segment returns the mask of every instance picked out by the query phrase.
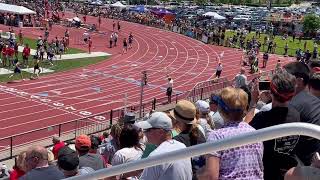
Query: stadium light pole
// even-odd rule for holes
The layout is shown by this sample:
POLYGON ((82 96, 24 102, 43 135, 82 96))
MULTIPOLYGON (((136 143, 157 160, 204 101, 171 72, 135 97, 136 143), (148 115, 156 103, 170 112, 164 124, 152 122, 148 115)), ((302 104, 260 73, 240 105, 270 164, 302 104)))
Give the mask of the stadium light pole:
POLYGON ((142 116, 142 110, 143 96, 144 86, 147 85, 147 73, 146 71, 142 71, 141 84, 140 82, 141 86, 140 99, 139 115, 139 118, 143 117, 142 116))

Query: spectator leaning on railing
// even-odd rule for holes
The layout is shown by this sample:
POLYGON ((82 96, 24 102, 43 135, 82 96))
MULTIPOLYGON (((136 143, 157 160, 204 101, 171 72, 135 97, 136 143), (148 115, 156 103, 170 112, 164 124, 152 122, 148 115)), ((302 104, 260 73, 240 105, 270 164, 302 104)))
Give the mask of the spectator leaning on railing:
MULTIPOLYGON (((207 155, 206 164, 201 173, 199 173, 199 178, 204 180, 211 179, 227 180, 236 179, 241 179, 245 177, 246 179, 263 180, 263 165, 262 161, 263 153, 263 146, 261 142, 253 144, 216 152, 212 152, 207 155)), ((242 121, 246 111, 248 102, 247 94, 242 90, 229 87, 223 89, 220 94, 216 99, 218 100, 218 109, 220 114, 224 120, 224 124, 221 128, 211 132, 207 140, 209 142, 213 142, 232 137, 248 132, 256 131, 255 129, 248 124, 242 121)))
MULTIPOLYGON (((260 112, 255 115, 252 120, 249 124, 256 129, 260 129, 272 126, 286 123, 299 122, 300 120, 300 113, 296 109, 292 107, 288 107, 289 102, 295 94, 295 77, 291 75, 284 70, 282 70, 273 75, 272 80, 270 83, 270 89, 272 100, 272 109, 269 111, 260 112)), ((264 174, 264 180, 283 180, 284 175, 286 171, 293 167, 297 165, 297 161, 295 159, 295 152, 294 150, 299 140, 299 136, 291 136, 289 137, 277 138, 277 139, 264 142, 264 152, 263 156, 264 174)), ((259 97, 258 87, 256 83, 251 92, 252 98, 250 105, 251 109, 248 111, 254 111, 258 101, 259 97)))

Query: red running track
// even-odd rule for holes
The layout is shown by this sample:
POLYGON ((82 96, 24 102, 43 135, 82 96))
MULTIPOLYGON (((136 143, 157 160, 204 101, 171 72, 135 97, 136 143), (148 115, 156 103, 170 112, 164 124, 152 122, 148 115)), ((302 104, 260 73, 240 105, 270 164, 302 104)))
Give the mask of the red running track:
MULTIPOLYGON (((146 88, 144 92, 144 100, 149 101, 154 98, 165 96, 166 76, 167 71, 174 80, 174 90, 184 92, 191 89, 197 82, 207 80, 213 77, 217 63, 217 56, 224 51, 224 56, 222 61, 224 68, 221 76, 231 78, 241 69, 239 63, 243 52, 234 49, 204 44, 198 41, 176 33, 128 22, 121 22, 121 31, 119 35, 118 47, 110 49, 108 47, 110 34, 112 29, 112 20, 103 19, 100 30, 106 34, 92 34, 93 46, 93 51, 104 51, 112 54, 111 58, 98 64, 86 67, 44 76, 37 80, 27 81, 10 84, 0 84, 0 137, 3 137, 80 118, 110 110, 124 105, 124 96, 126 92, 129 104, 139 102, 140 87, 129 80, 140 80, 142 70, 148 70, 148 82, 151 86, 146 88), (121 55, 123 38, 128 36, 131 31, 134 37, 133 48, 129 50, 127 54, 121 55), (48 97, 41 97, 38 93, 47 93, 48 97), (100 93, 95 89, 100 88, 100 93)), ((83 29, 70 28, 70 46, 76 48, 87 50, 87 46, 83 44, 82 39, 83 29)), ((61 26, 53 26, 49 39, 63 36, 66 28, 61 26)), ((25 36, 34 38, 43 35, 43 31, 35 29, 22 29, 25 36)), ((267 70, 275 68, 276 59, 281 58, 283 63, 289 62, 289 58, 278 57, 271 55, 267 70)), ((89 23, 97 23, 97 17, 87 17, 89 23)), ((3 31, 9 27, 0 26, 3 31)), ((67 14, 70 18, 73 14, 67 14)))

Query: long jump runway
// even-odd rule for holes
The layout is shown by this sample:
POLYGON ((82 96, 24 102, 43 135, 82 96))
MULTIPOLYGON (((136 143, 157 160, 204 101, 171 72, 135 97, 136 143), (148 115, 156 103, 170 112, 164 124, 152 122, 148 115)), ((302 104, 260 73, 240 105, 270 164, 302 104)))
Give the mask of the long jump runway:
MULTIPOLYGON (((223 67, 222 77, 226 77, 230 79, 239 72, 242 52, 234 49, 203 44, 198 41, 176 33, 128 22, 121 22, 121 31, 119 35, 117 47, 109 49, 109 40, 112 29, 112 20, 103 19, 100 30, 105 33, 95 33, 91 35, 93 42, 93 51, 100 51, 112 54, 109 59, 100 63, 86 67, 44 76, 36 80, 7 84, 0 84, 0 138, 76 119, 83 118, 124 106, 125 93, 128 98, 128 105, 139 103, 140 91, 139 83, 142 71, 146 70, 148 74, 148 82, 149 86, 144 89, 144 101, 149 101, 154 98, 165 97, 166 79, 166 73, 174 79, 174 91, 181 93, 188 91, 198 82, 213 78, 219 54, 224 52, 224 56, 221 60, 223 67), (133 49, 128 50, 127 54, 121 55, 123 38, 128 36, 131 31, 134 37, 133 49)), ((70 46, 76 48, 87 50, 87 46, 83 44, 82 39, 83 29, 69 28, 70 34, 70 46)), ((61 26, 54 26, 49 37, 51 41, 55 36, 62 37, 66 28, 61 26)), ((274 69, 277 59, 281 58, 283 64, 291 59, 272 55, 266 70, 274 69)), ((35 38, 44 33, 39 30, 23 29, 24 36, 35 38)), ((97 17, 87 17, 89 23, 98 23, 97 17)), ((105 118, 90 118, 94 121, 101 122, 105 118)), ((0 26, 3 31, 7 30, 5 26, 0 26)), ((72 13, 66 13, 67 16, 72 17, 72 13)), ((29 140, 37 137, 29 137, 29 140)), ((46 134, 39 134, 40 137, 46 134)))

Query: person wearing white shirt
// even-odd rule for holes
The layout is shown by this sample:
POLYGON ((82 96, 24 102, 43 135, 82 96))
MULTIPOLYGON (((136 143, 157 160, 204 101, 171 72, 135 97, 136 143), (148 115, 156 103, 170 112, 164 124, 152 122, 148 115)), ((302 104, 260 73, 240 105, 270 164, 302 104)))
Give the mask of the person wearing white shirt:
POLYGON ((215 73, 216 78, 220 78, 222 71, 223 67, 221 63, 222 62, 219 62, 217 67, 216 70, 216 75, 215 73))
POLYGON ((171 99, 173 88, 173 79, 171 77, 167 76, 168 80, 166 94, 168 97, 168 103, 171 103, 171 99))
MULTIPOLYGON (((172 122, 169 116, 162 112, 154 112, 146 121, 142 121, 135 124, 140 128, 143 129, 147 138, 149 143, 156 145, 158 147, 148 156, 150 157, 155 156, 177 150, 187 148, 184 144, 172 139, 171 135, 171 131, 173 127, 172 122)), ((192 180, 192 168, 190 159, 183 159, 176 161, 155 166, 144 169, 140 178, 140 180, 172 180, 192 180)))

